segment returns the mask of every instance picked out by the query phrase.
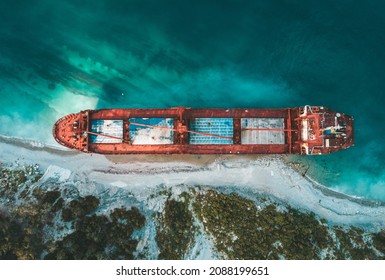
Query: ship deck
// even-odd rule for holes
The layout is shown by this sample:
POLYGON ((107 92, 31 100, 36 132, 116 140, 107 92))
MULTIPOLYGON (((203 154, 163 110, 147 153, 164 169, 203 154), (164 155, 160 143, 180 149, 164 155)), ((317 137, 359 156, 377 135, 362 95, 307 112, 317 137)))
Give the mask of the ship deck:
POLYGON ((89 130, 99 135, 91 135, 87 143, 87 151, 105 154, 205 154, 255 154, 278 153, 295 153, 299 149, 294 143, 298 137, 298 128, 294 120, 296 113, 293 109, 201 109, 173 108, 171 109, 116 109, 89 111, 87 117, 90 124, 89 130))
POLYGON ((84 152, 107 154, 325 154, 348 148, 353 145, 353 118, 347 115, 338 113, 323 107, 310 106, 294 108, 268 109, 193 109, 182 107, 166 109, 112 109, 88 110, 65 116, 56 122, 53 129, 53 134, 57 142, 67 147, 77 149, 84 152))

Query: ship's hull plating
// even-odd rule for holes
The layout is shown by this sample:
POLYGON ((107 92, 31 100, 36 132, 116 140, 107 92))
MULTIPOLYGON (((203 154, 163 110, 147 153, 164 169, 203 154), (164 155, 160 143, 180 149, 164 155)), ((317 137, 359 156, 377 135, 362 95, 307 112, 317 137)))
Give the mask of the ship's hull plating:
POLYGON ((114 109, 88 110, 75 114, 68 115, 58 120, 53 127, 53 134, 57 142, 69 148, 77 149, 83 152, 106 154, 326 154, 353 146, 353 118, 347 115, 335 112, 323 107, 313 106, 305 106, 296 108, 268 109, 195 109, 181 107, 166 109, 114 109))

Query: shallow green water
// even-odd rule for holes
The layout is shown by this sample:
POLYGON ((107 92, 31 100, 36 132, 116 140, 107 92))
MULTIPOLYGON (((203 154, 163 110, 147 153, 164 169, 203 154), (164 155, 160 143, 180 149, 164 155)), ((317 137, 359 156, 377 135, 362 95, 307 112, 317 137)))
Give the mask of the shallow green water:
POLYGON ((11 3, 1 0, 0 5, 1 22, 0 27, 0 134, 26 138, 52 144, 51 127, 55 120, 64 114, 88 108, 121 107, 167 107, 180 105, 194 107, 287 107, 308 104, 321 105, 353 115, 355 119, 356 147, 333 155, 307 159, 310 173, 329 186, 347 193, 370 198, 385 200, 385 149, 383 143, 385 132, 384 92, 385 32, 384 1, 280 1, 276 0, 254 1, 131 1, 103 0, 81 1, 15 1, 11 3))

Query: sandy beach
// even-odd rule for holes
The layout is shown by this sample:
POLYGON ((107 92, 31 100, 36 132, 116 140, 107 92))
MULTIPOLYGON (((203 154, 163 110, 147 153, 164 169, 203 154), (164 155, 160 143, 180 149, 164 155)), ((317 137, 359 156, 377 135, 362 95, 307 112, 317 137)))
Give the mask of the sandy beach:
POLYGON ((312 181, 284 163, 281 156, 257 156, 253 157, 203 156, 106 156, 94 154, 86 154, 49 147, 39 146, 29 142, 8 138, 0 138, 0 160, 3 165, 10 166, 38 165, 44 173, 43 179, 54 178, 60 181, 73 180, 81 178, 103 185, 107 188, 122 188, 133 194, 138 200, 147 201, 150 195, 162 188, 178 187, 182 185, 193 186, 204 186, 212 188, 220 188, 252 198, 260 194, 268 195, 277 201, 305 211, 311 211, 335 224, 364 226, 375 230, 385 226, 385 207, 379 203, 352 197, 333 191, 312 181))

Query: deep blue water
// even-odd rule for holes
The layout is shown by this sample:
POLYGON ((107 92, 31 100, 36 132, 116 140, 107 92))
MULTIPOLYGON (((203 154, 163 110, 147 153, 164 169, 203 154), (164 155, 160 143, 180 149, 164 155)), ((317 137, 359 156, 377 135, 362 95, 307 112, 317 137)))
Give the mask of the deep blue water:
POLYGON ((121 107, 165 107, 182 105, 193 107, 287 107, 307 104, 321 105, 353 115, 355 119, 356 144, 354 148, 331 155, 306 159, 311 174, 332 188, 351 194, 385 201, 385 148, 383 142, 385 134, 385 82, 385 1, 328 0, 320 1, 257 0, 251 1, 133 1, 119 0, 8 1, 0 0, 0 133, 53 144, 51 128, 55 120, 64 114, 88 108, 121 107))

